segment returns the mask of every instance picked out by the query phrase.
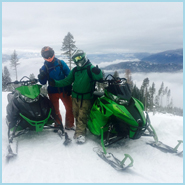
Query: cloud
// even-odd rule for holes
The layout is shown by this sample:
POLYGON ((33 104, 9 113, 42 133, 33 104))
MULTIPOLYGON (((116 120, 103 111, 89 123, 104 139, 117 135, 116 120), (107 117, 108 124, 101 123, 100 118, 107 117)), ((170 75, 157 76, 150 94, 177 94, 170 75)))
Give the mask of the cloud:
POLYGON ((90 53, 126 52, 157 52, 172 49, 182 48, 183 44, 183 6, 182 2, 100 2, 2 2, 2 41, 3 51, 16 49, 20 50, 24 49, 39 50, 45 45, 51 45, 56 51, 60 51, 64 37, 70 32, 73 34, 77 46, 83 49, 90 53))

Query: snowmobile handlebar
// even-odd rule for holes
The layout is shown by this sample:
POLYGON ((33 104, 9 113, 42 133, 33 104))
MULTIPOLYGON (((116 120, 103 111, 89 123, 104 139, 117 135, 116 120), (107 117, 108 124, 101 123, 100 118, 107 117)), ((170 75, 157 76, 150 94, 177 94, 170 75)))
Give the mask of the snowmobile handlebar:
POLYGON ((38 81, 38 79, 33 78, 35 79, 31 79, 26 76, 25 76, 23 77, 22 77, 20 81, 17 80, 13 82, 8 82, 7 85, 13 84, 17 84, 28 85, 32 85, 37 83, 38 81), (26 78, 29 80, 22 80, 26 78))
POLYGON ((113 75, 109 74, 108 74, 105 79, 106 80, 102 80, 102 83, 107 82, 110 84, 115 83, 113 84, 126 83, 127 81, 127 79, 126 78, 114 77, 113 75), (111 77, 111 79, 107 79, 110 77, 111 77))

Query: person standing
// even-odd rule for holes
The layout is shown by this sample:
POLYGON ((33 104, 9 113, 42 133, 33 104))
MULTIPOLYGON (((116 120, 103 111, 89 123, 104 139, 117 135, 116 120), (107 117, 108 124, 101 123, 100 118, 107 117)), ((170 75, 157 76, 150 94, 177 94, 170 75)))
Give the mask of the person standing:
MULTIPOLYGON (((55 57, 55 53, 53 49, 48 46, 44 46, 41 51, 41 55, 44 59, 44 65, 40 68, 38 77, 39 81, 42 85, 44 85, 49 81, 52 79, 55 80, 61 80, 66 78, 70 72, 70 70, 66 63, 62 60, 60 60, 55 57)), ((55 119, 58 124, 61 124, 60 119, 62 122, 62 117, 60 113, 59 104, 59 100, 61 99, 66 110, 65 121, 65 129, 68 130, 75 130, 74 119, 73 113, 72 110, 72 100, 70 91, 70 87, 53 87, 49 85, 47 88, 48 95, 50 100, 53 105, 56 115, 55 119)))
POLYGON ((76 120, 76 130, 74 136, 75 141, 80 144, 85 143, 86 129, 89 114, 92 106, 93 94, 93 93, 95 89, 95 82, 103 79, 103 75, 101 70, 97 67, 93 66, 87 57, 83 50, 76 49, 72 55, 72 59, 76 65, 76 67, 72 69, 68 76, 65 79, 61 80, 51 80, 50 79, 49 84, 54 87, 63 87, 72 84, 72 102, 73 114, 76 120))

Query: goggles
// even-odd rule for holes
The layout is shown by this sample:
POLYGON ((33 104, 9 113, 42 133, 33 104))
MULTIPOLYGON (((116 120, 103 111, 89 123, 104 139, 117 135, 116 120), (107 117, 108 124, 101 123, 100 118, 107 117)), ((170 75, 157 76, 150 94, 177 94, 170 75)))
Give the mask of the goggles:
POLYGON ((84 53, 83 55, 79 55, 75 57, 72 58, 75 63, 80 61, 84 59, 85 55, 84 53))
POLYGON ((53 57, 49 58, 51 57, 47 58, 44 58, 44 60, 46 60, 48 62, 52 62, 55 56, 53 54, 53 57))

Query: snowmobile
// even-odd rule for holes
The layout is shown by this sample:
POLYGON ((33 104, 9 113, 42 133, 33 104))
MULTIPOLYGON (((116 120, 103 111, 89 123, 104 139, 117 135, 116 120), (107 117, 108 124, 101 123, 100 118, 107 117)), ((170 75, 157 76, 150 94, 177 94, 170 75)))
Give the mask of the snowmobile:
POLYGON ((53 129, 54 132, 58 133, 60 137, 65 136, 64 145, 68 145, 71 141, 64 129, 63 125, 60 119, 60 124, 58 124, 54 118, 56 118, 55 112, 53 107, 49 99, 39 91, 42 85, 37 84, 38 80, 36 79, 31 79, 25 76, 19 81, 7 83, 12 85, 14 90, 7 95, 8 103, 6 110, 7 114, 6 117, 6 121, 8 128, 8 152, 7 157, 6 155, 7 160, 16 156, 18 149, 18 140, 13 139, 30 131, 34 131, 39 132, 43 131, 43 129, 53 129))
POLYGON ((87 125, 91 133, 101 138, 101 144, 104 151, 98 150, 96 151, 98 155, 116 169, 119 170, 123 170, 133 165, 133 159, 129 154, 125 154, 125 157, 121 162, 110 153, 107 153, 105 147, 110 145, 122 139, 128 138, 133 140, 138 139, 142 136, 150 136, 154 138, 154 142, 146 143, 164 152, 176 153, 179 146, 183 141, 179 140, 177 146, 173 148, 164 144, 158 140, 157 134, 151 124, 148 113, 144 110, 144 106, 142 102, 135 98, 131 96, 131 91, 127 82, 126 78, 116 78, 109 74, 103 81, 107 86, 104 90, 104 92, 94 92, 95 98, 90 114, 89 120, 87 125), (127 164, 125 163, 127 159, 130 159, 130 163, 127 164))

